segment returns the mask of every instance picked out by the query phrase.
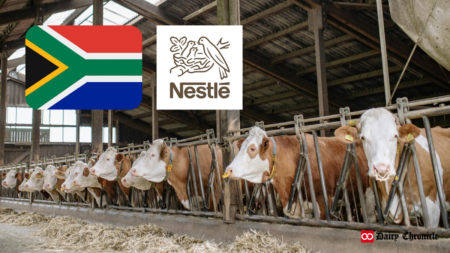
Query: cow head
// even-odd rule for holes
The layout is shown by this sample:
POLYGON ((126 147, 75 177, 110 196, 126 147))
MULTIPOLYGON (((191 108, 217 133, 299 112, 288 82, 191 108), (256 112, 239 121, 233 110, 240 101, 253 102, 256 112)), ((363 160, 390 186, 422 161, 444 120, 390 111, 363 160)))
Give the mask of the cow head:
POLYGON ((43 189, 44 179, 44 171, 42 168, 38 167, 37 166, 31 174, 29 174, 29 177, 26 183, 25 184, 25 191, 40 191, 43 189))
POLYGON ((270 167, 273 163, 271 159, 273 155, 273 145, 272 140, 268 138, 265 131, 258 127, 254 126, 249 132, 249 136, 245 139, 240 139, 237 144, 239 151, 238 153, 232 162, 227 168, 225 173, 230 173, 229 176, 234 179, 243 179, 255 183, 260 183, 266 181, 270 172, 270 167))
POLYGON ((68 177, 69 173, 67 165, 64 165, 64 166, 56 168, 55 173, 55 177, 59 179, 66 179, 68 177))
POLYGON ((73 166, 69 167, 65 173, 65 181, 61 186, 67 194, 68 193, 73 193, 77 191, 82 191, 85 189, 79 189, 75 187, 74 182, 75 179, 78 174, 76 174, 74 168, 76 166, 72 165, 73 166))
POLYGON ((96 164, 90 169, 90 173, 95 176, 98 177, 103 178, 109 181, 112 181, 116 179, 118 172, 116 165, 116 164, 120 163, 124 159, 124 155, 120 153, 119 152, 118 154, 116 149, 112 147, 110 147, 103 153, 98 155, 96 164))
POLYGON ((55 175, 56 171, 57 173, 57 169, 56 167, 52 165, 48 165, 44 172, 44 182, 43 189, 46 190, 53 190, 56 186, 58 182, 58 178, 55 175))
POLYGON ((19 175, 18 174, 16 170, 12 170, 8 172, 7 172, 5 176, 3 177, 4 179, 2 182, 2 186, 6 188, 12 188, 16 187, 17 183, 17 179, 19 175))
POLYGON ((73 187, 74 187, 78 190, 79 190, 86 187, 101 187, 100 183, 98 181, 98 177, 95 176, 89 173, 90 168, 89 165, 80 161, 78 161, 74 164, 73 169, 72 169, 75 177, 73 183, 73 187))
POLYGON ((166 175, 166 169, 169 163, 170 157, 170 147, 167 147, 163 140, 159 139, 160 140, 155 140, 150 148, 142 158, 140 162, 132 166, 131 171, 131 175, 137 177, 141 177, 149 181, 156 182, 162 182, 166 175))
MULTIPOLYGON (((147 190, 151 188, 151 183, 147 180, 141 177, 136 177, 131 174, 131 169, 127 174, 126 176, 121 179, 122 184, 126 187, 134 187, 141 190, 147 190)), ((138 163, 140 163, 143 159, 146 153, 146 151, 142 151, 138 159, 136 159, 132 166, 132 168, 136 167, 138 163)))
POLYGON ((368 110, 362 115, 355 128, 347 126, 337 129, 335 133, 336 137, 346 141, 360 139, 362 142, 365 154, 368 161, 369 171, 369 176, 375 178, 380 181, 385 181, 396 174, 395 162, 397 155, 398 140, 407 142, 408 134, 417 137, 420 133, 420 129, 411 124, 407 124, 400 126, 398 118, 386 109, 382 108, 377 108, 368 110), (351 138, 346 137, 351 135, 351 138))

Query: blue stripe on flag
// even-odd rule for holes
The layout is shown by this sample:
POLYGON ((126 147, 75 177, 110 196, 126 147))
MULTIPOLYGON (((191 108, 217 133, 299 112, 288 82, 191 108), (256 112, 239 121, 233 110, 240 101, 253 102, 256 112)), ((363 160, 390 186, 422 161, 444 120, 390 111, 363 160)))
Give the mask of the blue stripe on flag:
POLYGON ((48 109, 82 109, 91 110, 100 109, 105 110, 109 109, 120 110, 130 110, 139 106, 142 99, 142 82, 87 82, 79 88, 48 109))

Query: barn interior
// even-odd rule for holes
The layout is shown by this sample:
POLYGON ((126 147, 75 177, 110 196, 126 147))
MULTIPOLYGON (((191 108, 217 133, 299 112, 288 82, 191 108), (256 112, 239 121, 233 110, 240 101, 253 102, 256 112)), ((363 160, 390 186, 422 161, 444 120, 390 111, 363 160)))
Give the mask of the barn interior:
MULTIPOLYGON (((156 25, 214 25, 223 24, 218 15, 218 2, 210 0, 116 0, 112 1, 72 0, 0 0, 0 44, 2 48, 2 71, 0 105, 0 166, 50 157, 103 149, 110 145, 123 147, 129 144, 165 137, 187 138, 205 133, 207 129, 217 129, 217 112, 212 110, 196 111, 159 111, 155 109, 154 98, 157 40, 156 25), (28 29, 36 24, 53 25, 128 25, 137 27, 142 32, 143 66, 143 98, 140 106, 132 110, 96 111, 85 110, 49 111, 37 111, 28 107, 25 98, 26 65, 25 60, 25 35, 28 29), (103 7, 102 18, 94 20, 95 9, 92 2, 103 7)), ((383 1, 382 11, 386 45, 381 46, 377 14, 377 6, 374 0, 263 0, 257 1, 241 0, 239 8, 240 14, 239 24, 243 26, 243 110, 239 111, 240 127, 250 127, 260 120, 267 124, 292 121, 294 115, 302 114, 305 118, 309 118, 339 113, 339 108, 349 107, 352 112, 396 103, 397 98, 407 97, 411 101, 450 95, 450 73, 418 46, 403 74, 404 67, 416 43, 394 22, 391 16, 388 0, 383 1), (382 49, 387 51, 387 65, 385 70, 388 74, 390 100, 386 96, 386 81, 383 76, 382 49)), ((448 127, 450 122, 445 116, 432 118, 432 126, 448 127)))

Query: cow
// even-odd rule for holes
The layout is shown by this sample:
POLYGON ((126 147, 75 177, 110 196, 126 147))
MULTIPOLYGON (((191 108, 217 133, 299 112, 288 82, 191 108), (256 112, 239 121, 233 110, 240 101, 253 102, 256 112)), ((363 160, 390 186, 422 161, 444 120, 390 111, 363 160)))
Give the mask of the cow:
POLYGON ((66 180, 62 179, 58 179, 55 175, 58 169, 54 166, 52 165, 48 165, 46 169, 44 170, 43 174, 44 182, 43 189, 49 193, 54 201, 57 202, 61 201, 63 198, 65 201, 65 196, 66 196, 65 192, 61 190, 61 186, 64 182, 66 180))
MULTIPOLYGON (((132 175, 131 174, 131 169, 121 180, 123 186, 129 188, 129 187, 133 187, 139 190, 145 191, 150 189, 151 188, 153 183, 141 177, 136 177, 132 175)), ((163 185, 165 185, 162 182, 153 184, 157 194, 157 201, 158 203, 161 199, 163 192, 163 185)), ((134 162, 132 166, 133 167, 135 167, 142 159, 145 155, 147 151, 142 151, 139 156, 134 162)))
POLYGON ((21 171, 17 172, 16 170, 11 170, 8 172, 1 176, 5 179, 2 182, 2 186, 5 188, 12 188, 16 187, 16 189, 15 189, 19 197, 21 192, 18 186, 17 188, 16 186, 21 185, 23 180, 23 176, 21 171))
MULTIPOLYGON (((272 184, 278 194, 282 205, 284 214, 291 218, 297 218, 302 217, 296 201, 292 206, 293 213, 288 212, 288 203, 291 192, 291 186, 294 180, 300 154, 300 147, 299 142, 296 136, 277 136, 269 138, 264 130, 255 126, 250 129, 247 139, 241 138, 237 143, 239 151, 232 162, 227 168, 225 174, 234 179, 243 179, 255 183, 263 183, 270 179, 271 172, 273 175, 272 184), (275 141, 276 147, 276 168, 273 172, 273 156, 274 148, 273 141, 275 141)), ((346 143, 334 137, 318 137, 319 146, 321 154, 325 184, 327 190, 328 204, 331 208, 332 198, 335 193, 336 187, 343 163, 347 147, 346 143)), ((326 215, 323 195, 320 180, 314 143, 312 135, 306 134, 306 139, 315 195, 319 207, 318 212, 320 219, 325 219, 326 215)), ((362 147, 357 145, 356 147, 361 175, 367 174, 367 162, 362 147)), ((367 177, 363 177, 362 180, 364 189, 366 189, 366 200, 372 199, 367 177)), ((356 187, 356 180, 353 167, 350 179, 356 187)), ((372 211, 369 216, 370 222, 375 222, 375 217, 372 211)), ((305 182, 310 196, 309 183, 305 172, 305 182)))
MULTIPOLYGON (((97 155, 97 161, 95 165, 91 169, 90 167, 89 173, 100 179, 105 181, 109 185, 113 187, 109 190, 113 192, 111 196, 115 194, 116 183, 120 187, 121 193, 119 192, 119 196, 120 205, 126 205, 126 201, 129 195, 129 188, 123 186, 120 178, 125 176, 131 168, 131 161, 129 155, 125 155, 117 152, 117 151, 114 147, 110 147, 103 153, 97 155)), ((136 206, 136 203, 132 204, 136 206)))
MULTIPOLYGON (((346 126, 338 129, 341 133, 341 139, 345 135, 351 135, 357 143, 362 143, 363 148, 368 161, 369 169, 368 175, 376 180, 380 196, 382 209, 385 209, 392 183, 396 174, 398 161, 403 149, 405 142, 410 142, 415 139, 415 146, 419 163, 426 203, 430 220, 430 226, 434 228, 438 227, 440 218, 440 210, 435 179, 434 176, 425 129, 421 129, 412 124, 406 124, 401 126, 397 117, 387 110, 383 108, 375 108, 364 112, 355 127, 346 126)), ((450 161, 447 152, 450 148, 450 130, 439 127, 434 127, 431 131, 436 152, 437 164, 445 197, 446 212, 450 211, 450 166, 450 161)), ((411 169, 409 173, 409 178, 404 188, 404 194, 406 199, 407 209, 411 218, 415 216, 422 216, 422 208, 418 188, 415 170, 411 169)), ((388 222, 399 224, 403 222, 403 214, 398 194, 396 194, 390 207, 388 217, 388 222)))
POLYGON ((67 165, 64 166, 60 167, 59 167, 55 173, 55 175, 58 179, 62 179, 66 180, 61 184, 61 191, 63 191, 66 193, 73 193, 78 195, 84 202, 88 202, 88 198, 87 191, 85 188, 76 188, 72 187, 74 179, 75 179, 75 173, 73 173, 74 169, 73 171, 74 166, 73 165, 68 168, 67 169, 67 165))
MULTIPOLYGON (((75 162, 72 169, 71 167, 70 175, 73 176, 71 185, 66 184, 66 191, 70 191, 73 189, 78 191, 84 189, 88 190, 89 194, 97 201, 99 207, 101 202, 103 207, 107 205, 107 200, 105 195, 101 196, 101 188, 103 187, 102 182, 99 178, 94 176, 89 173, 89 170, 95 163, 91 158, 90 163, 87 164, 81 161, 75 162)), ((105 190, 112 199, 115 195, 114 188, 112 188, 110 184, 106 184, 105 190)))
POLYGON ((43 169, 40 167, 36 167, 33 172, 31 172, 30 176, 27 175, 27 181, 24 186, 25 187, 25 191, 31 192, 36 191, 41 191, 43 188, 44 181, 43 178, 43 169))
MULTIPOLYGON (((140 177, 152 182, 160 183, 166 180, 174 189, 177 196, 181 203, 187 210, 191 210, 189 203, 187 188, 187 180, 190 167, 188 149, 187 147, 168 147, 162 139, 159 139, 154 141, 150 148, 142 158, 143 159, 131 169, 131 176, 140 177), (173 159, 171 166, 169 166, 171 154, 173 159)), ((202 176, 203 188, 206 195, 207 191, 208 181, 211 166, 212 156, 209 148, 206 144, 197 146, 200 163, 202 176)), ((196 158, 194 154, 194 148, 190 147, 191 149, 197 182, 197 187, 200 193, 200 186, 196 158)), ((219 147, 217 145, 217 156, 219 167, 219 172, 222 173, 222 155, 219 147)), ((218 202, 220 195, 220 190, 216 187, 214 193, 218 202)), ((211 203, 212 198, 210 198, 209 210, 215 209, 211 203)), ((219 179, 216 178, 215 185, 217 186, 219 179)), ((191 188, 191 193, 195 190, 191 188)), ((196 197, 201 200, 201 196, 196 197)))

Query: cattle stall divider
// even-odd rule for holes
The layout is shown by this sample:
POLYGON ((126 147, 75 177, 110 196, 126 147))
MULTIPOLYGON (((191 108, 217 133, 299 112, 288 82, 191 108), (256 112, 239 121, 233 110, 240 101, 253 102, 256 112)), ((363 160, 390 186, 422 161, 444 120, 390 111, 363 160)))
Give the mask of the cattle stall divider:
MULTIPOLYGON (((449 222, 444 200, 443 185, 442 176, 439 171, 428 117, 432 117, 450 114, 450 107, 440 103, 450 102, 450 96, 409 102, 407 98, 399 98, 396 105, 383 107, 388 110, 398 110, 394 114, 399 118, 401 124, 410 123, 412 119, 423 119, 430 156, 432 162, 439 203, 442 227, 431 228, 427 209, 419 163, 413 141, 406 143, 400 156, 396 177, 389 192, 389 202, 383 206, 377 187, 376 179, 370 178, 375 200, 375 212, 377 216, 378 224, 369 223, 368 215, 362 187, 362 175, 357 156, 355 142, 348 144, 343 164, 330 210, 327 204, 326 187, 324 177, 320 151, 316 132, 322 130, 335 129, 341 126, 356 126, 357 119, 352 120, 350 116, 361 116, 366 110, 351 112, 349 108, 340 108, 340 114, 306 119, 301 115, 294 116, 294 121, 267 125, 260 121, 255 124, 267 132, 267 136, 296 135, 300 146, 300 155, 291 189, 287 211, 291 214, 295 213, 293 206, 295 197, 297 197, 295 208, 300 208, 301 218, 295 218, 285 215, 267 215, 265 205, 261 205, 262 215, 252 215, 249 211, 254 204, 255 198, 264 187, 255 185, 253 193, 248 197, 248 182, 244 180, 244 186, 247 196, 239 195, 240 205, 244 205, 244 209, 234 215, 237 219, 318 226, 324 226, 359 229, 366 229, 390 232, 403 232, 413 230, 424 234, 433 232, 445 237, 450 237, 449 222), (326 214, 326 220, 319 219, 314 209, 318 209, 313 188, 313 182, 310 178, 311 169, 309 157, 306 152, 308 148, 305 135, 308 131, 312 134, 315 150, 315 154, 318 159, 317 163, 322 193, 324 199, 326 214), (418 193, 424 214, 422 218, 424 226, 420 226, 420 219, 415 214, 415 226, 411 226, 405 193, 412 194, 410 181, 408 190, 404 189, 406 180, 410 174, 408 168, 410 164, 414 164, 414 172, 417 176, 418 193), (400 198, 396 213, 403 212, 403 225, 393 224, 393 220, 387 214, 394 195, 400 198), (352 166, 354 170, 359 200, 356 201, 352 180, 348 180, 352 166), (339 206, 345 209, 346 215, 342 217, 336 210, 339 206), (331 122, 305 125, 305 123, 319 122, 325 120, 339 120, 331 122), (422 108, 430 104, 435 105, 439 103, 439 107, 422 108), (354 202, 350 203, 351 198, 348 190, 349 184, 354 202), (312 201, 309 205, 301 205, 305 197, 307 202, 312 201), (307 217, 306 212, 311 213, 311 203, 313 217, 307 217), (306 183, 309 183, 310 193, 307 193, 306 183), (410 108, 421 108, 411 112, 410 108), (309 175, 305 181, 305 174, 309 175)), ((230 130, 225 138, 228 147, 233 147, 233 142, 242 138, 246 138, 251 127, 241 129, 230 130)), ((276 208, 269 197, 268 203, 269 209, 276 208)), ((268 181, 262 184, 268 189, 268 181)), ((239 185, 243 184, 240 179, 239 185)))
MULTIPOLYGON (((269 137, 292 135, 298 140, 299 156, 289 193, 286 214, 280 207, 278 193, 271 180, 257 184, 252 184, 244 180, 239 180, 237 184, 230 184, 237 186, 239 208, 235 214, 235 219, 301 225, 395 232, 417 231, 424 234, 432 232, 444 237, 450 237, 449 222, 446 210, 443 188, 446 183, 440 174, 428 117, 432 117, 450 114, 450 106, 428 107, 423 106, 450 102, 450 96, 410 102, 405 98, 398 99, 396 105, 391 105, 384 108, 393 112, 399 118, 400 124, 410 123, 412 119, 422 119, 424 124, 434 179, 439 203, 441 226, 432 229, 424 191, 423 178, 415 145, 416 140, 412 140, 399 147, 396 177, 391 186, 386 203, 381 200, 380 189, 376 180, 361 172, 368 168, 363 168, 357 152, 358 147, 354 142, 346 145, 346 149, 340 158, 342 162, 334 191, 330 191, 322 158, 327 155, 321 151, 318 131, 336 129, 342 126, 356 126, 358 118, 367 110, 351 112, 349 107, 341 108, 338 114, 306 119, 301 115, 294 116, 293 121, 264 125, 264 122, 256 122, 256 126, 264 129, 269 137), (409 217, 407 200, 411 199, 415 205, 411 183, 417 184, 417 194, 423 214, 409 217), (369 206, 364 194, 363 183, 365 179, 371 185, 375 202, 374 207, 375 223, 371 222, 369 216, 369 206), (395 215, 402 214, 402 225, 393 224, 389 211, 394 203, 398 203, 395 215), (323 201, 324 219, 319 214, 320 207, 318 203, 323 201)), ((230 195, 229 189, 224 191, 223 180, 233 180, 229 178, 222 178, 218 160, 217 146, 219 142, 212 129, 208 129, 205 134, 180 140, 165 138, 164 142, 167 147, 187 148, 188 159, 186 190, 191 211, 183 208, 172 186, 165 181, 161 192, 157 191, 157 184, 153 183, 148 191, 130 187, 129 195, 125 197, 117 182, 115 188, 116 198, 112 200, 107 197, 108 204, 106 208, 129 211, 187 215, 222 218, 226 203, 223 199, 230 195), (198 146, 207 144, 212 156, 207 182, 205 185, 200 164, 193 161, 199 161, 198 146), (120 203, 119 199, 125 199, 125 203, 120 203)), ((96 160, 99 153, 84 153, 43 159, 39 161, 6 165, 1 167, 0 180, 4 179, 2 173, 13 170, 22 172, 22 177, 36 167, 45 168, 48 164, 57 167, 65 165, 69 167, 78 160, 88 163, 90 159, 96 160)), ((95 200, 88 204, 76 194, 66 194, 66 201, 62 200, 58 202, 44 200, 41 193, 17 194, 16 189, 1 187, 0 194, 1 199, 34 203, 90 207, 95 208, 95 200)), ((115 147, 120 154, 129 155, 132 164, 139 153, 152 147, 148 141, 137 145, 131 143, 124 147, 115 147)), ((234 159, 234 142, 248 136, 249 127, 230 131, 225 138, 225 148, 229 148, 234 159)), ((103 188, 102 195, 107 196, 103 188)))

